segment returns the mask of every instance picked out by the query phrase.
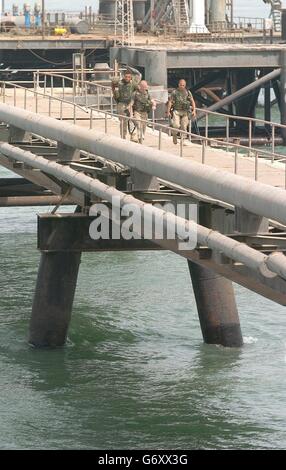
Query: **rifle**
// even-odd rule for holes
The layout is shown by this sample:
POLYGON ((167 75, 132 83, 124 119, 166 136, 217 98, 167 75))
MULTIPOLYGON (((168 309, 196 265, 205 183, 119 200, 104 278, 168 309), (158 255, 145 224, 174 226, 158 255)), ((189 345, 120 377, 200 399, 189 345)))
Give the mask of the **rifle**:
MULTIPOLYGON (((129 134, 132 135, 134 132, 136 128, 136 125, 132 119, 128 119, 127 125, 129 134)), ((124 111, 124 113, 127 117, 131 118, 131 114, 128 108, 124 111)))

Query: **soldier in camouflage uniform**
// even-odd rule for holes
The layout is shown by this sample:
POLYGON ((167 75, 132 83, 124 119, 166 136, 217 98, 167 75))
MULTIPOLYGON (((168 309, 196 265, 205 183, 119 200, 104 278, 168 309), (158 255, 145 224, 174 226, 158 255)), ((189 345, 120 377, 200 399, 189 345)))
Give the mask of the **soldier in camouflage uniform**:
MULTIPOLYGON (((127 70, 124 75, 124 78, 118 83, 115 79, 112 83, 113 96, 117 104, 117 111, 118 115, 132 116, 133 95, 135 91, 138 87, 138 82, 132 79, 132 74, 127 70)), ((119 118, 120 122, 120 134, 123 139, 126 139, 127 135, 128 125, 128 119, 119 118)))
MULTIPOLYGON (((178 88, 172 92, 168 102, 167 113, 168 117, 171 117, 171 126, 175 129, 180 129, 186 131, 190 122, 190 109, 191 111, 191 116, 194 117, 196 116, 196 105, 191 92, 186 89, 186 81, 182 79, 178 83, 178 88)), ((173 131, 173 142, 177 145, 177 131, 173 131)))
POLYGON ((152 108, 155 109, 155 101, 151 99, 148 89, 148 85, 146 81, 142 80, 139 85, 137 91, 135 91, 133 99, 133 116, 136 120, 134 122, 136 129, 132 137, 132 141, 138 141, 138 139, 141 144, 143 142, 145 135, 146 127, 147 125, 148 115, 152 108))

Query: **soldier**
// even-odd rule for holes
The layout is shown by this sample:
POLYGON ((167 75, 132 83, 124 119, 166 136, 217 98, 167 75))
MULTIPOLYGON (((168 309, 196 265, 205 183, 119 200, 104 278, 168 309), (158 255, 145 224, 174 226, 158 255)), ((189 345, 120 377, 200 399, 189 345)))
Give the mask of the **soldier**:
MULTIPOLYGON (((116 80, 112 82, 112 86, 113 96, 117 104, 117 109, 118 115, 122 115, 131 116, 132 114, 133 95, 138 86, 138 82, 132 79, 132 73, 128 70, 124 73, 124 78, 118 83, 116 80)), ((120 122, 120 134, 123 139, 126 139, 127 135, 128 123, 128 119, 119 118, 120 122)))
MULTIPOLYGON (((196 116, 196 105, 192 95, 190 91, 186 89, 186 81, 183 79, 181 79, 178 84, 178 88, 172 92, 168 102, 167 109, 167 113, 168 117, 171 117, 171 124, 173 128, 182 130, 187 131, 188 126, 190 122, 190 109, 191 111, 191 116, 195 118, 196 116)), ((177 144, 177 130, 173 134, 173 140, 174 144, 177 144)), ((182 134, 182 138, 184 137, 182 134)))
POLYGON ((147 127, 148 113, 152 110, 150 109, 155 109, 156 105, 154 100, 152 100, 148 90, 148 85, 146 81, 142 80, 138 86, 138 90, 134 92, 133 112, 133 116, 136 120, 134 122, 135 126, 135 130, 130 139, 142 143, 145 137, 146 125, 147 127), (142 122, 139 121, 142 120, 142 122))

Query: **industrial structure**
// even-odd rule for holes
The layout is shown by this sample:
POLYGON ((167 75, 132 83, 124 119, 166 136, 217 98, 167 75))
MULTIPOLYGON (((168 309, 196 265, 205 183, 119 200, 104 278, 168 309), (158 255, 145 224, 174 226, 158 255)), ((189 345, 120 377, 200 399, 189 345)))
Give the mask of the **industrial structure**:
MULTIPOLYGON (((30 325, 29 341, 36 347, 64 345, 71 315, 81 253, 111 250, 169 250, 187 259, 204 339, 208 343, 232 347, 242 346, 242 337, 232 284, 233 281, 275 302, 286 305, 286 159, 277 146, 286 144, 286 47, 279 31, 280 2, 267 2, 271 8, 272 21, 261 20, 258 26, 234 17, 234 2, 225 0, 173 0, 101 0, 99 6, 99 15, 94 18, 90 9, 75 18, 88 24, 88 33, 69 30, 67 35, 52 35, 47 22, 48 14, 35 7, 33 18, 28 3, 24 8, 21 20, 25 22, 21 35, 3 31, 1 39, 0 98, 0 164, 19 177, 0 180, 0 206, 54 204, 51 212, 38 217, 38 246, 41 256, 30 325), (119 138, 119 118, 131 122, 130 117, 117 115, 111 87, 111 78, 118 77, 127 66, 148 81, 151 95, 157 100, 157 107, 147 123, 150 129, 145 147, 119 138), (151 237, 92 239, 89 229, 99 214, 91 212, 95 202, 105 203, 108 225, 111 221, 113 196, 119 201, 119 211, 123 211, 125 204, 132 204, 139 210, 141 225, 156 216, 163 222, 163 236, 159 241, 151 232, 151 237), (178 131, 179 145, 173 145, 168 136, 172 130, 163 115, 170 88, 176 87, 179 78, 185 78, 198 106, 196 131, 178 131), (198 220, 178 216, 163 208, 156 207, 157 202, 197 204, 198 220), (187 229, 198 238, 194 248, 179 250, 179 244, 187 241, 183 231, 187 229), (69 215, 59 212, 62 204, 76 205, 75 212, 69 215), (263 119, 256 116, 259 95, 263 92, 263 119), (272 108, 278 104, 281 124, 272 122, 272 108), (169 237, 165 226, 170 219, 175 227, 175 239, 169 237), (230 44, 233 31, 238 34, 230 44), (240 39, 245 31, 246 43, 240 39)), ((64 18, 50 14, 51 23, 64 18)))

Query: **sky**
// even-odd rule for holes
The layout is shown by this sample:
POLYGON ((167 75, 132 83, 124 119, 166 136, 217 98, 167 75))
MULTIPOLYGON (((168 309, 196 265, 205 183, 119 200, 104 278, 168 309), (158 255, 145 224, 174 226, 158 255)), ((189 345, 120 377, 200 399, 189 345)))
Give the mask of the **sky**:
MULTIPOLYGON (((263 0, 234 0, 235 16, 263 17, 268 16, 270 8, 269 5, 264 4, 263 0)), ((91 6, 95 12, 98 6, 98 0, 75 0, 72 2, 69 0, 61 0, 59 3, 59 0, 45 0, 46 10, 70 10, 77 11, 84 10, 84 6, 91 6)), ((26 2, 25 1, 13 0, 5 0, 6 11, 12 8, 12 4, 14 3, 20 6, 19 10, 22 9, 22 5, 26 2)), ((25 0, 32 6, 36 3, 41 3, 41 0, 36 1, 29 1, 25 0)), ((284 5, 286 8, 286 0, 284 0, 284 5)))

